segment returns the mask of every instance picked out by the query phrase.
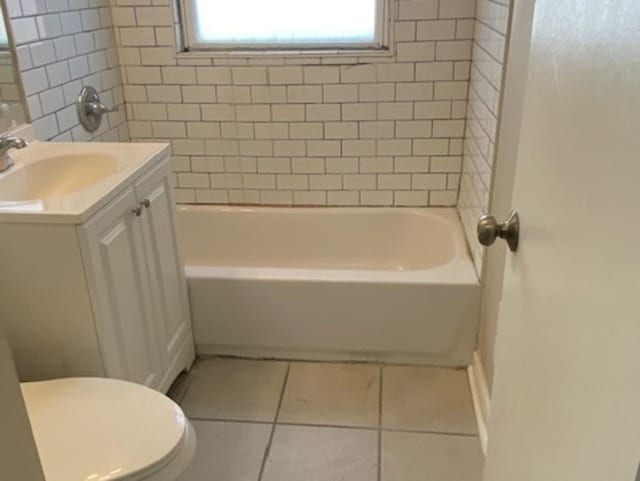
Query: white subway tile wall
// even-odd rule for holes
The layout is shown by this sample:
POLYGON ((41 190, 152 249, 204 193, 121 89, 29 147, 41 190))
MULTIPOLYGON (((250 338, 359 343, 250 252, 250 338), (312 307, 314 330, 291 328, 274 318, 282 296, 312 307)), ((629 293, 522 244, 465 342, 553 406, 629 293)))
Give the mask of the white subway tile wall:
POLYGON ((494 162, 495 146, 501 101, 503 68, 505 60, 506 41, 509 25, 509 16, 511 0, 478 0, 473 47, 473 55, 465 137, 462 176, 458 208, 478 274, 482 271, 484 250, 476 240, 476 227, 479 217, 488 210, 494 162))
POLYGON ((393 0, 394 38, 393 55, 256 55, 250 56, 180 53, 177 57, 172 0, 113 0, 113 16, 131 139, 137 141, 166 141, 171 143, 179 203, 228 203, 293 205, 452 206, 457 202, 461 169, 476 0, 393 0))
POLYGON ((123 106, 124 100, 113 27, 110 0, 6 0, 17 53, 18 64, 27 101, 27 108, 38 137, 45 140, 76 141, 100 140, 105 141, 125 141, 129 139, 125 112, 123 106), (85 131, 78 123, 75 101, 83 85, 92 85, 99 91, 104 104, 122 106, 121 110, 106 116, 100 129, 92 134, 85 131))

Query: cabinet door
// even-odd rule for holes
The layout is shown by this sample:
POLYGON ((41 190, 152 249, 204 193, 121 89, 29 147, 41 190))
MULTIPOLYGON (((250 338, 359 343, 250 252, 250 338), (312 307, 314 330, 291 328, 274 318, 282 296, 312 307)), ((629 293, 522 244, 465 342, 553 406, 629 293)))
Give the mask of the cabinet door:
POLYGON ((101 352, 107 376, 126 380, 154 387, 159 384, 162 373, 159 351, 151 326, 151 301, 147 287, 149 282, 145 265, 142 219, 131 211, 137 204, 133 188, 129 188, 80 228, 87 271, 101 352))
POLYGON ((175 228, 175 210, 168 173, 168 162, 165 161, 152 170, 135 185, 138 201, 147 204, 143 217, 148 273, 151 283, 151 293, 153 297, 154 316, 162 326, 156 325, 156 329, 160 329, 162 336, 163 355, 165 367, 174 361, 183 343, 185 337, 190 332, 191 327, 184 267, 179 251, 175 228))

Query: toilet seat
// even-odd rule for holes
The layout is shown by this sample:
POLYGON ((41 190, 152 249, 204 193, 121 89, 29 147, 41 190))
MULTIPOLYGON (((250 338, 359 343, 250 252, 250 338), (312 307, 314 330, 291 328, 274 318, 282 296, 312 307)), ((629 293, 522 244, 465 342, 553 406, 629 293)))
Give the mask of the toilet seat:
POLYGON ((195 452, 195 437, 193 429, 181 410, 175 403, 160 393, 140 385, 118 380, 99 378, 71 378, 47 381, 22 383, 21 387, 44 472, 46 481, 175 481, 189 464, 195 452))

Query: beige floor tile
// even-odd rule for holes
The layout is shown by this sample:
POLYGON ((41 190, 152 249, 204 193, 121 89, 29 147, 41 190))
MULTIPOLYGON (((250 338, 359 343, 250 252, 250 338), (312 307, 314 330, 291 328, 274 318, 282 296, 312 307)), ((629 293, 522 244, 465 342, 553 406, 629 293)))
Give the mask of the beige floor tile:
POLYGON ((182 406, 187 416, 195 418, 270 421, 274 420, 285 377, 287 364, 283 362, 257 361, 229 359, 212 359, 198 362, 192 380, 182 402, 182 406))
POLYGON ((417 433, 383 432, 382 443, 382 481, 478 481, 482 479, 483 460, 480 444, 477 437, 417 433))
POLYGON ((383 370, 382 426, 388 428, 467 434, 477 434, 477 427, 466 372, 462 370, 426 367, 386 366, 383 370))
POLYGON ((379 367, 372 365, 313 363, 295 363, 291 366, 278 421, 305 424, 375 427, 378 425, 379 409, 379 367))
POLYGON ((181 477, 179 481, 257 481, 264 455, 269 439, 272 425, 266 424, 203 421, 193 421, 197 439, 197 450, 193 463, 181 477))
POLYGON ((263 475, 262 481, 299 481, 303 480, 314 481, 375 481, 377 477, 377 431, 357 429, 301 426, 286 426, 278 425, 276 429, 263 475))

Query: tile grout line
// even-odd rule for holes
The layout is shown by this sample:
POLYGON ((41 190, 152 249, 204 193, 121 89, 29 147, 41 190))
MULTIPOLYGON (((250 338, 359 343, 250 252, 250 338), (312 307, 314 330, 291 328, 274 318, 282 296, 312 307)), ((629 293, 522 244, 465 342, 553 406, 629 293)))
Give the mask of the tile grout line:
MULTIPOLYGON (((403 433, 447 436, 466 437, 472 438, 477 437, 477 434, 471 433, 461 433, 441 431, 399 428, 382 428, 367 426, 346 425, 324 424, 320 424, 296 422, 278 422, 278 426, 312 427, 319 428, 346 429, 370 431, 377 431, 395 433, 403 433)), ((191 420, 205 422, 212 422, 267 425, 272 425, 276 423, 270 421, 263 421, 239 419, 191 417, 188 418, 191 420)))
POLYGON ((272 444, 279 416, 288 380, 291 367, 291 362, 288 362, 283 383, 274 418, 268 442, 265 451, 261 465, 257 481, 261 481, 263 476, 267 461, 270 454, 272 444))
POLYGON ((378 461, 377 470, 377 480, 382 481, 382 426, 383 392, 383 369, 384 365, 381 364, 379 367, 379 387, 378 400, 379 404, 378 409, 378 450, 377 457, 378 461))
POLYGON ((418 430, 395 428, 385 428, 380 430, 382 431, 380 432, 400 433, 418 434, 435 435, 449 436, 464 437, 475 438, 479 436, 477 434, 465 433, 454 433, 441 431, 425 430, 418 430))
POLYGON ((424 368, 441 369, 455 371, 462 371, 466 372, 466 367, 448 366, 441 366, 428 364, 408 362, 394 362, 370 360, 353 360, 329 359, 323 360, 303 358, 275 357, 253 357, 245 355, 215 354, 202 354, 197 356, 199 361, 212 361, 217 359, 234 360, 240 360, 266 362, 287 362, 293 364, 298 363, 321 364, 333 364, 356 365, 404 367, 411 367, 424 368))
POLYGON ((188 418, 193 421, 206 422, 228 423, 245 424, 270 425, 275 423, 272 421, 266 421, 245 419, 223 418, 217 418, 203 417, 193 416, 188 418))

